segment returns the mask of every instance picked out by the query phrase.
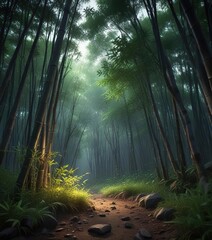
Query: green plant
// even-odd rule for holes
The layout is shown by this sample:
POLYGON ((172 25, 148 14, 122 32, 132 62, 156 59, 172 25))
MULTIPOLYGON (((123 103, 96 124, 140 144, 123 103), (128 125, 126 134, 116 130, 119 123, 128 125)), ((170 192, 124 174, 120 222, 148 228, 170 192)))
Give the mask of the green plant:
POLYGON ((56 168, 54 172, 52 180, 53 186, 58 187, 62 187, 70 189, 77 189, 82 188, 87 180, 82 181, 83 177, 89 173, 79 176, 75 175, 75 173, 76 169, 68 169, 69 165, 65 165, 62 167, 56 168))
POLYGON ((1 224, 0 227, 9 226, 15 227, 20 231, 27 232, 25 231, 31 230, 22 224, 23 219, 30 219, 31 223, 32 222, 33 226, 37 224, 41 221, 46 217, 54 218, 54 217, 49 207, 45 206, 41 204, 36 207, 30 207, 29 204, 24 204, 22 200, 18 202, 14 202, 10 200, 8 200, 0 204, 0 220, 1 224))
POLYGON ((205 194, 199 189, 192 190, 187 190, 185 194, 175 195, 175 198, 170 199, 163 204, 168 205, 174 207, 176 210, 176 218, 171 222, 176 225, 180 232, 180 239, 187 240, 194 239, 198 239, 207 240, 212 239, 212 199, 211 195, 205 194))

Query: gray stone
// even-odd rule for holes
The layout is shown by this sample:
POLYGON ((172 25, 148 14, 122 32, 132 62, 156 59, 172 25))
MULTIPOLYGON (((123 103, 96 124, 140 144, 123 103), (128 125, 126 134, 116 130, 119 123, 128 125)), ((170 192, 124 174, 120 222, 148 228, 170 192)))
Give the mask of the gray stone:
POLYGON ((152 237, 151 233, 147 230, 145 228, 141 228, 138 233, 134 236, 134 240, 142 240, 151 239, 152 237))
POLYGON ((91 233, 99 235, 104 235, 110 232, 111 232, 112 226, 111 228, 111 224, 94 224, 96 225, 92 225, 88 230, 89 233, 91 233))
POLYGON ((127 221, 124 223, 124 227, 128 229, 134 228, 132 227, 134 226, 133 223, 127 221))
POLYGON ((138 232, 134 237, 134 240, 142 240, 142 239, 139 234, 138 232))
POLYGON ((142 237, 149 238, 149 239, 153 237, 152 236, 150 232, 144 228, 141 228, 139 231, 139 235, 142 237))
POLYGON ((84 224, 88 224, 88 220, 87 219, 83 219, 82 221, 84 224))
POLYGON ((80 221, 80 218, 77 216, 73 216, 70 220, 70 222, 73 222, 71 223, 75 222, 76 223, 80 221))
POLYGON ((161 201, 163 200, 161 196, 157 193, 153 193, 151 194, 150 194, 141 198, 139 202, 139 206, 144 207, 148 209, 157 207, 157 204, 161 201))
POLYGON ((124 217, 122 217, 121 220, 124 221, 129 221, 130 219, 130 217, 128 216, 124 217))
POLYGON ((174 215, 175 209, 171 208, 160 208, 160 209, 155 211, 154 216, 156 219, 164 221, 169 221, 173 219, 174 217, 174 215))

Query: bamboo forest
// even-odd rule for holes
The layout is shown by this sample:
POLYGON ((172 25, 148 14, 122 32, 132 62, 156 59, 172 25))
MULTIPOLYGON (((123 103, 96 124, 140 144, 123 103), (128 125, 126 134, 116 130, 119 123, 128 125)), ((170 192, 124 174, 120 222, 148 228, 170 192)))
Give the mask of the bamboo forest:
POLYGON ((103 239, 116 240, 212 240, 212 234, 212 0, 0 0, 0 239, 27 240, 99 240, 103 239))

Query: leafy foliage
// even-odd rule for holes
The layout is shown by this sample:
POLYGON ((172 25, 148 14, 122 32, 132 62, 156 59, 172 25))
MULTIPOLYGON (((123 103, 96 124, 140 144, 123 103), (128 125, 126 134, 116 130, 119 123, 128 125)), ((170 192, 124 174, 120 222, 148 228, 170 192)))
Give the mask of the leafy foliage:
POLYGON ((176 210, 176 219, 172 221, 178 228, 181 233, 180 239, 184 240, 195 239, 203 239, 201 240, 211 239, 212 235, 212 200, 211 195, 205 194, 199 189, 195 189, 193 190, 189 190, 185 193, 180 195, 176 195, 171 201, 168 201, 164 204, 168 204, 174 206, 176 210))
POLYGON ((20 231, 24 231, 24 233, 27 229, 27 227, 21 224, 25 219, 29 219, 31 220, 33 225, 35 225, 41 221, 46 217, 54 218, 52 213, 48 207, 41 204, 39 204, 36 208, 28 206, 30 205, 28 204, 24 204, 22 200, 18 202, 14 202, 11 200, 8 201, 4 201, 4 202, 0 204, 0 223, 1 221, 0 227, 9 226, 15 227, 20 231))
POLYGON ((61 187, 71 189, 77 189, 81 187, 86 181, 87 180, 83 181, 80 185, 80 182, 82 179, 86 174, 81 176, 78 176, 74 174, 76 170, 77 169, 68 169, 69 167, 69 165, 65 165, 61 167, 55 169, 55 172, 52 180, 54 188, 55 187, 61 187))

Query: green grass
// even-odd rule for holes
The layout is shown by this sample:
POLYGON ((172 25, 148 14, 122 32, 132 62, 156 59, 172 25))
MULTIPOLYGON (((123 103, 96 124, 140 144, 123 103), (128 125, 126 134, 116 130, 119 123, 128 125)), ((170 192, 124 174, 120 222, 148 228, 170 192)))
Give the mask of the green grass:
POLYGON ((88 191, 81 189, 69 189, 62 187, 49 187, 51 188, 44 189, 38 192, 26 192, 22 194, 22 198, 24 202, 30 202, 30 205, 35 206, 39 203, 43 202, 42 203, 48 206, 54 204, 55 202, 60 204, 63 205, 66 210, 64 211, 81 211, 87 208, 89 204, 89 199, 90 195, 88 191))
POLYGON ((182 194, 177 195, 172 193, 172 197, 166 198, 165 202, 160 204, 160 206, 170 207, 174 207, 176 210, 176 218, 172 222, 178 229, 181 234, 179 239, 186 240, 201 239, 207 240, 212 239, 212 196, 209 194, 205 194, 198 188, 191 190, 187 190, 187 192, 182 194))
POLYGON ((100 184, 101 188, 100 191, 103 195, 107 196, 111 195, 112 196, 116 195, 122 192, 128 197, 136 195, 142 193, 146 194, 156 192, 160 192, 162 196, 167 195, 167 189, 164 184, 162 184, 156 181, 151 178, 147 179, 142 178, 144 177, 135 176, 131 177, 127 176, 117 180, 118 179, 113 179, 112 181, 108 181, 104 186, 100 184))
POLYGON ((101 193, 105 195, 105 196, 114 195, 119 194, 117 193, 123 192, 128 196, 132 196, 141 193, 148 193, 157 192, 159 188, 162 190, 161 186, 158 184, 150 182, 146 182, 144 181, 140 182, 128 181, 128 182, 113 184, 115 185, 106 186, 101 189, 101 193))

